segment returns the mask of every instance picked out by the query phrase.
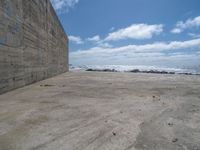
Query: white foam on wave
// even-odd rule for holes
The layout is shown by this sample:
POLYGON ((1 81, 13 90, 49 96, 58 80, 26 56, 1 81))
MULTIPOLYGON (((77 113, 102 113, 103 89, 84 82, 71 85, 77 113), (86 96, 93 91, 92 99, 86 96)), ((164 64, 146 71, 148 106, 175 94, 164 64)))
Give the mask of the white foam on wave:
POLYGON ((138 66, 128 65, 85 65, 83 66, 71 66, 70 69, 73 70, 85 70, 89 69, 104 70, 106 69, 113 70, 120 72, 126 72, 137 69, 141 71, 148 71, 152 70, 157 71, 163 71, 179 73, 197 73, 197 71, 190 69, 173 68, 165 67, 150 66, 136 65, 138 66))

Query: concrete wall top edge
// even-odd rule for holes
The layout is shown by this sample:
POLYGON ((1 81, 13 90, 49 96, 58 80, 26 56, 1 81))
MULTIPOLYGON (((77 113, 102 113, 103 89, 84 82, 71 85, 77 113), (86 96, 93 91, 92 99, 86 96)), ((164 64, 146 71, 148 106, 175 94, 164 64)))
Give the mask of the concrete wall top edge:
POLYGON ((51 2, 51 0, 49 0, 50 2, 50 6, 53 12, 56 17, 59 24, 65 34, 67 40, 68 40, 68 36, 59 18, 51 2))

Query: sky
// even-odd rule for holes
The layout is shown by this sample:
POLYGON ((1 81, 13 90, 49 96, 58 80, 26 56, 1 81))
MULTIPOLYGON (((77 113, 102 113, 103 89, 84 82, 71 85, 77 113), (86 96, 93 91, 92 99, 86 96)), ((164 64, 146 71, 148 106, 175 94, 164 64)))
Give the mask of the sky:
POLYGON ((151 66, 174 67, 187 67, 200 66, 200 0, 51 0, 53 5, 68 36, 69 40, 69 63, 75 65, 142 65, 151 66))

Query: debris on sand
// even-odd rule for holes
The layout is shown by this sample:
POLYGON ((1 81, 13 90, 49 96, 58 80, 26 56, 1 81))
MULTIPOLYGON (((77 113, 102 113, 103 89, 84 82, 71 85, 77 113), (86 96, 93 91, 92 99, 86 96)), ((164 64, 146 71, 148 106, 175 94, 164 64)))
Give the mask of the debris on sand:
POLYGON ((113 136, 116 136, 116 133, 114 132, 112 132, 113 136))
POLYGON ((51 87, 56 85, 45 84, 43 85, 39 85, 42 87, 51 87))
POLYGON ((178 140, 178 138, 173 138, 172 141, 174 143, 176 143, 178 140))
POLYGON ((169 125, 170 127, 174 125, 173 123, 168 123, 168 127, 169 125))

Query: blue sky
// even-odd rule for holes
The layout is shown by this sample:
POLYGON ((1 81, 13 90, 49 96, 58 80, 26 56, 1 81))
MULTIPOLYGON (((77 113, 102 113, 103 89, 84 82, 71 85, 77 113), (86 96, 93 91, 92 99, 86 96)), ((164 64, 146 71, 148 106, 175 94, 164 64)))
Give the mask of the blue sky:
POLYGON ((76 65, 146 65, 170 67, 195 66, 200 65, 200 0, 51 0, 57 13, 70 40, 70 63, 76 65))

